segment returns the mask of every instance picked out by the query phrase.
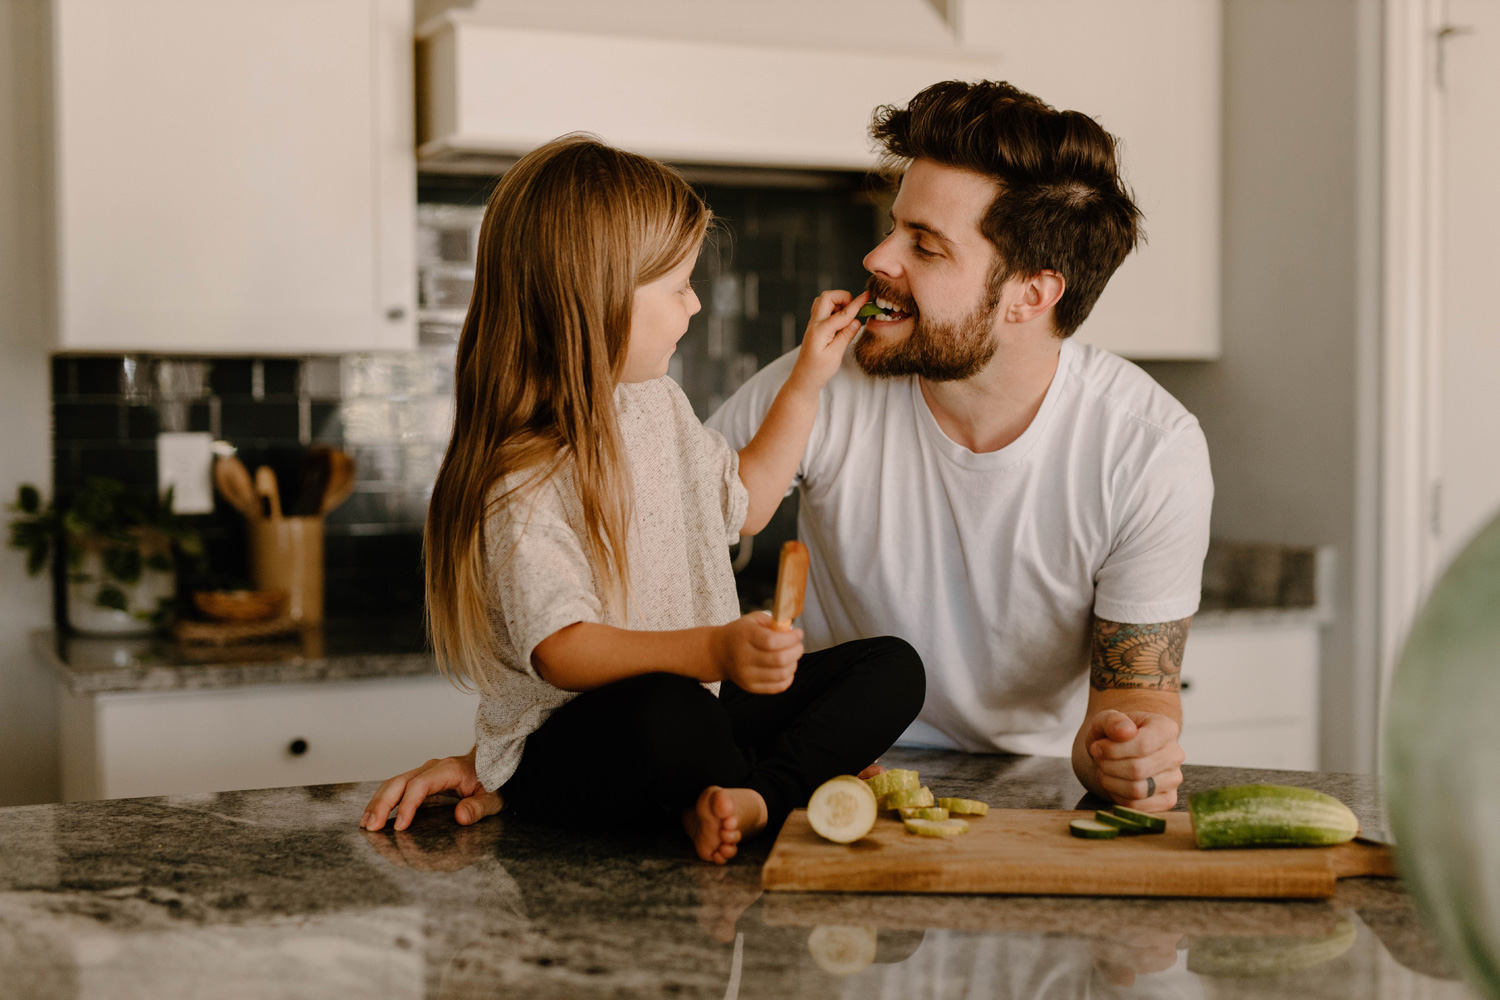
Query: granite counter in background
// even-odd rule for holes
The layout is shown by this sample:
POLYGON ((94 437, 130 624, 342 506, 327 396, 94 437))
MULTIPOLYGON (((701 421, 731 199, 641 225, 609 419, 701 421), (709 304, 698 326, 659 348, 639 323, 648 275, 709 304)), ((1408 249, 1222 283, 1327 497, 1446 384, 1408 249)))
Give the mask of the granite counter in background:
POLYGON ((432 675, 438 671, 419 620, 406 616, 390 616, 379 619, 333 621, 305 628, 293 639, 222 646, 185 645, 167 636, 135 638, 95 637, 42 629, 32 633, 33 648, 40 661, 53 668, 71 694, 133 691, 156 692, 432 675))

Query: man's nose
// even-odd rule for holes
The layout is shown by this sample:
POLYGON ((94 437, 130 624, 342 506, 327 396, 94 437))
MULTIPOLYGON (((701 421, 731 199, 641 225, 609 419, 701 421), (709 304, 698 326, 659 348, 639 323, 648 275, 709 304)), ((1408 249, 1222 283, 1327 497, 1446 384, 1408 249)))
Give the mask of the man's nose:
POLYGON ((863 265, 867 271, 889 278, 897 277, 900 273, 900 267, 890 246, 892 237, 888 236, 867 254, 863 260, 863 265))

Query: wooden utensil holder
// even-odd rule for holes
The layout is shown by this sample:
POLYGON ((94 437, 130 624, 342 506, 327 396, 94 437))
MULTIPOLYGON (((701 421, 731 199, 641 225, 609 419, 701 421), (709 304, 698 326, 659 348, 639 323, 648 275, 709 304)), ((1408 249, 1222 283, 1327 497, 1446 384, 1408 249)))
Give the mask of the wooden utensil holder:
POLYGON ((251 576, 255 590, 282 590, 287 594, 286 615, 295 622, 315 624, 323 621, 324 571, 324 522, 322 516, 293 516, 251 519, 247 522, 251 576))

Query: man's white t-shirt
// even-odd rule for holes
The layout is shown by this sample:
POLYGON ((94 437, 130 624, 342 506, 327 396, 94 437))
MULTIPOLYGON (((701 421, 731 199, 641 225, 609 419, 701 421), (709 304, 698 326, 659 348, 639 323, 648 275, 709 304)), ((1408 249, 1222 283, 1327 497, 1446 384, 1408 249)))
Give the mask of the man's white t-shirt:
MULTIPOLYGON (((1018 439, 996 452, 974 453, 944 435, 914 378, 876 379, 862 373, 850 354, 821 394, 819 412, 793 486, 800 489, 799 537, 810 548, 811 566, 803 622, 809 651, 855 639, 889 633, 908 640, 920 652, 928 675, 925 707, 900 742, 968 751, 1068 755, 1086 709, 1091 613, 1110 621, 1152 623, 1185 619, 1198 609, 1213 490, 1206 443, 1196 418, 1138 367, 1103 350, 1064 339, 1056 373, 1034 421, 1018 439)), ((708 422, 738 450, 751 439, 796 360, 791 352, 757 373, 708 422)))

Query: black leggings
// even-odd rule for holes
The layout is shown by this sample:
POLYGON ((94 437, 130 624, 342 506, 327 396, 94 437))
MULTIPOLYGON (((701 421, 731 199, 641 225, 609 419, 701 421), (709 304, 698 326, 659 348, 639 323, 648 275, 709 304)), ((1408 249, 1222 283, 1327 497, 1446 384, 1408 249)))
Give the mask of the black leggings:
POLYGON ((725 681, 718 698, 693 679, 662 672, 637 676, 582 693, 554 712, 527 740, 518 769, 500 791, 508 807, 553 822, 598 828, 646 825, 694 804, 704 787, 751 787, 765 798, 772 829, 832 775, 858 772, 887 750, 919 713, 925 696, 925 675, 918 653, 900 638, 882 637, 854 641, 803 656, 790 688, 776 695, 753 695, 725 681), (581 811, 557 809, 557 800, 586 793, 590 807, 581 811))

